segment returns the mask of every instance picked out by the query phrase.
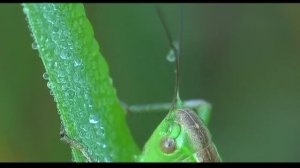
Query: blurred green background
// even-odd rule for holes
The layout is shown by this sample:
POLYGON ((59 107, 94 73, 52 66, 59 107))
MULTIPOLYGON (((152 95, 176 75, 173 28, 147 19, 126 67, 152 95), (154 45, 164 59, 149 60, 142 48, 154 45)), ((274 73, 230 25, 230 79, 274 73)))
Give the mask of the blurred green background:
MULTIPOLYGON (((300 38, 300 4, 189 4, 184 6, 183 45, 181 61, 181 95, 182 99, 202 98, 212 103, 213 107, 212 121, 209 126, 215 142, 224 161, 241 162, 273 161, 277 162, 300 161, 300 102, 300 52, 299 48, 300 38)), ((20 161, 47 162, 71 161, 70 148, 59 140, 60 123, 54 102, 42 77, 44 69, 37 52, 31 48, 32 39, 20 4, 0 4, 0 17, 2 22, 0 28, 0 156, 0 161, 16 162, 20 161)), ((167 62, 165 57, 169 49, 165 33, 152 4, 85 4, 87 15, 93 25, 96 37, 99 42, 101 51, 109 64, 111 74, 120 99, 129 104, 141 104, 159 102, 168 102, 172 100, 174 84, 174 64, 167 62)), ((128 122, 136 140, 141 147, 165 114, 150 114, 128 115, 128 122)), ((177 32, 178 5, 174 4, 162 5, 168 25, 175 40, 177 32)))

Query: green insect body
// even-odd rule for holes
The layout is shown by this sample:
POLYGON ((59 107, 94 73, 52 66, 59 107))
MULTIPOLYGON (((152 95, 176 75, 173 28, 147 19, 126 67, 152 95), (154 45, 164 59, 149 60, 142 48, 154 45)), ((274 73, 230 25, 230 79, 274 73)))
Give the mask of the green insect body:
POLYGON ((145 145, 143 151, 142 155, 139 157, 139 161, 144 162, 220 162, 221 159, 214 144, 211 139, 211 135, 208 130, 203 119, 207 120, 210 113, 209 108, 209 104, 202 104, 200 109, 203 109, 197 113, 188 108, 177 108, 169 112, 169 113, 156 129, 145 145))
POLYGON ((180 19, 178 41, 174 43, 168 30, 162 12, 158 6, 156 6, 157 13, 166 32, 171 49, 171 50, 176 61, 176 75, 175 94, 174 99, 168 114, 154 131, 144 147, 142 154, 138 157, 138 161, 143 162, 221 162, 221 158, 218 153, 217 149, 212 140, 211 135, 207 127, 210 116, 210 111, 211 107, 210 104, 202 100, 194 100, 183 102, 180 100, 179 91, 179 58, 181 49, 180 48, 182 32, 182 7, 180 9, 180 19))

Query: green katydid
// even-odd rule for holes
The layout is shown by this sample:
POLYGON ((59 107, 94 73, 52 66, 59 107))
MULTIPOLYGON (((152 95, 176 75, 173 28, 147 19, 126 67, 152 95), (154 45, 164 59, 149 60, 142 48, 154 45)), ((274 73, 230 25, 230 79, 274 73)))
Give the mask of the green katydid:
MULTIPOLYGON (((211 135, 207 127, 210 117, 210 111, 211 107, 210 104, 203 100, 195 100, 181 101, 179 95, 179 62, 182 27, 182 6, 180 9, 180 17, 178 42, 173 44, 170 33, 167 28, 160 9, 156 6, 157 12, 167 36, 171 47, 171 53, 173 53, 176 61, 176 74, 175 95, 172 103, 164 103, 145 105, 138 105, 126 106, 124 103, 124 108, 131 113, 149 112, 165 110, 169 110, 167 115, 154 131, 144 146, 142 154, 136 157, 136 162, 220 162, 221 159, 213 142, 212 143, 211 135)), ((71 146, 80 150, 89 162, 93 162, 93 159, 89 155, 85 148, 74 140, 69 139, 62 128, 61 136, 62 134, 62 139, 69 143, 71 146)))
MULTIPOLYGON (((143 162, 178 162, 182 161, 191 162, 220 162, 221 159, 213 142, 212 142, 210 133, 206 126, 208 122, 210 114, 210 105, 204 101, 198 100, 194 100, 183 102, 180 100, 179 93, 179 59, 181 48, 180 44, 182 35, 182 20, 183 10, 181 5, 180 12, 180 17, 178 43, 172 43, 171 36, 167 28, 160 9, 156 5, 156 9, 165 31, 166 31, 167 37, 174 54, 176 62, 176 82, 174 99, 168 114, 167 115, 155 130, 145 145, 142 154, 137 160, 143 162), (196 109, 197 113, 195 113, 190 107, 196 109)), ((132 111, 138 109, 138 105, 129 109, 132 111)), ((157 108, 159 106, 154 104, 153 109, 157 108)), ((166 107, 166 104, 162 104, 162 107, 166 107)), ((149 105, 147 109, 152 109, 149 105)))

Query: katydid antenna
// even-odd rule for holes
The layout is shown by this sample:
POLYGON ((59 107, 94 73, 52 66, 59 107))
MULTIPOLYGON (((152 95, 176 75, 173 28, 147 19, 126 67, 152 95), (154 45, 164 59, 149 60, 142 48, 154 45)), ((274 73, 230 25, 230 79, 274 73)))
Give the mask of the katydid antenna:
POLYGON ((158 5, 155 5, 156 10, 162 24, 167 36, 169 44, 172 50, 174 51, 176 60, 176 65, 175 76, 176 74, 175 85, 174 96, 171 108, 170 107, 170 111, 171 111, 175 108, 178 101, 180 101, 179 90, 179 77, 180 79, 179 68, 180 68, 179 59, 181 52, 182 35, 183 19, 183 7, 181 4, 179 8, 179 13, 178 38, 178 46, 176 46, 172 40, 172 38, 170 32, 167 27, 166 21, 164 20, 162 12, 158 5))

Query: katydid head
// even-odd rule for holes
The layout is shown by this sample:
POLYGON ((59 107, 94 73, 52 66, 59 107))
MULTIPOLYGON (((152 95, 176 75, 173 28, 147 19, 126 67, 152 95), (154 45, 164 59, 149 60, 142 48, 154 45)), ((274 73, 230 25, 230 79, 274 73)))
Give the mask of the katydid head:
MULTIPOLYGON (((182 161, 188 158, 192 159, 190 154, 196 152, 194 148, 190 142, 190 139, 185 129, 179 121, 180 117, 176 115, 178 114, 176 109, 174 112, 168 114, 168 115, 159 125, 155 130, 152 135, 146 143, 144 147, 143 152, 139 159, 144 162, 175 162, 182 161)), ((185 160, 188 161, 194 161, 192 160, 185 160)))
POLYGON ((177 109, 169 113, 167 117, 163 120, 155 130, 145 145, 142 154, 139 158, 140 161, 145 162, 216 162, 221 161, 220 157, 214 144, 211 139, 211 135, 204 123, 197 115, 194 111, 185 108, 183 109, 177 109))

